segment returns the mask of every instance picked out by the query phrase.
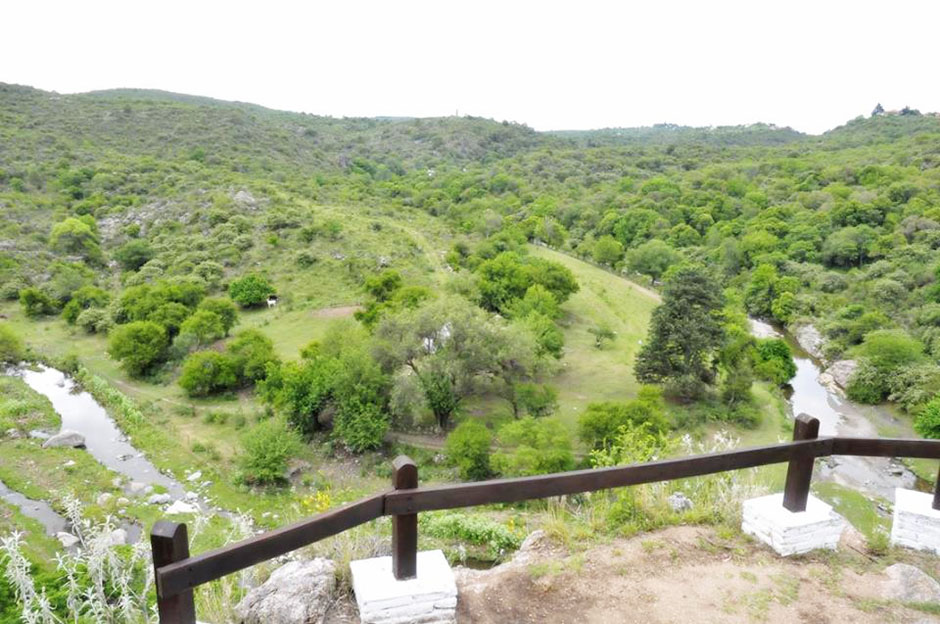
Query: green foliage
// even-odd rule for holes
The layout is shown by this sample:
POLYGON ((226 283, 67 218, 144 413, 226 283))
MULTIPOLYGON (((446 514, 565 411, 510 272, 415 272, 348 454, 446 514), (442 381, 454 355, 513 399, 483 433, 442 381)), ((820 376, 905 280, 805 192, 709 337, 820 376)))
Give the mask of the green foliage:
POLYGON ((464 480, 480 480, 491 476, 490 457, 493 435, 483 424, 476 420, 468 419, 459 425, 447 436, 444 451, 449 462, 457 467, 460 478, 464 480))
POLYGON ((539 314, 553 320, 559 318, 561 313, 557 299, 549 290, 540 284, 534 284, 527 289, 524 296, 513 303, 509 314, 514 318, 524 319, 533 314, 539 314))
POLYGON ((153 249, 147 241, 140 239, 134 239, 129 241, 113 252, 113 256, 124 271, 136 271, 154 257, 155 253, 153 249))
POLYGON ((226 330, 222 317, 215 313, 206 309, 199 309, 190 316, 181 324, 179 329, 180 335, 187 335, 195 337, 195 344, 202 346, 208 345, 222 338, 226 334, 226 330))
POLYGON ((639 398, 624 403, 616 402, 590 403, 578 420, 578 435, 584 444, 593 449, 609 448, 615 441, 622 427, 627 426, 634 428, 646 424, 651 432, 664 432, 667 428, 667 421, 660 391, 654 387, 645 387, 639 398))
POLYGON ((512 307, 518 299, 522 299, 531 286, 540 285, 553 295, 558 304, 564 303, 570 295, 578 291, 578 285, 570 270, 560 264, 538 258, 520 255, 514 252, 504 252, 480 264, 476 270, 481 297, 481 305, 488 310, 511 314, 512 307))
POLYGON ((93 308, 102 308, 108 304, 110 300, 110 295, 102 289, 92 286, 83 286, 71 294, 71 298, 62 311, 62 316, 64 320, 70 324, 75 324, 80 314, 84 311, 93 308))
POLYGON ((915 431, 924 438, 935 439, 940 439, 940 398, 935 398, 927 403, 916 417, 914 424, 915 431))
POLYGON ((256 307, 266 302, 268 297, 275 292, 269 281, 260 275, 251 274, 232 282, 229 287, 229 295, 233 301, 243 307, 256 307))
POLYGON ((22 340, 11 327, 5 324, 0 324, 0 363, 6 363, 10 364, 17 363, 24 359, 25 355, 25 348, 22 340))
POLYGON ((520 409, 532 417, 539 418, 551 415, 558 408, 558 391, 550 385, 531 383, 518 383, 515 388, 516 401, 520 409))
POLYGON ((754 371, 758 377, 780 386, 787 384, 796 374, 797 368, 793 358, 791 349, 784 339, 775 338, 757 340, 754 371))
POLYGON ((238 333, 228 344, 226 348, 227 353, 232 359, 238 377, 242 383, 254 383, 263 379, 270 365, 277 367, 279 362, 272 341, 260 331, 255 329, 249 329, 238 333))
POLYGON ((606 235, 599 238, 593 246, 592 255, 595 262, 612 266, 619 262, 624 253, 624 248, 622 244, 612 236, 606 235))
POLYGON ((200 397, 235 388, 238 384, 239 378, 236 364, 232 357, 215 351, 199 351, 189 355, 183 363, 179 384, 189 397, 200 397))
POLYGON ((652 239, 641 244, 627 254, 627 263, 632 271, 650 276, 653 282, 657 281, 665 274, 668 269, 679 261, 681 257, 671 246, 659 239, 652 239))
POLYGON ((108 354, 119 361, 131 376, 140 376, 148 372, 164 360, 168 343, 166 330, 161 326, 150 321, 137 321, 115 328, 111 333, 109 341, 108 354))
POLYGON ((867 361, 862 361, 850 379, 846 389, 846 395, 853 401, 866 404, 876 404, 882 402, 890 391, 889 381, 882 371, 867 361))
POLYGON ((635 368, 636 379, 642 383, 664 384, 670 394, 686 400, 701 397, 706 386, 715 378, 709 361, 724 339, 724 333, 719 320, 719 314, 723 304, 721 292, 716 283, 701 269, 692 266, 678 269, 667 282, 663 294, 663 302, 653 313, 648 337, 638 353, 635 368))
POLYGON ((225 337, 238 321, 238 316, 237 309, 233 303, 225 299, 219 298, 206 298, 201 301, 197 307, 197 311, 206 311, 217 314, 221 322, 225 337))
POLYGON ((102 259, 102 254, 99 244, 98 236, 93 219, 88 220, 80 218, 69 217, 63 221, 54 225, 50 234, 50 247, 56 251, 68 255, 78 255, 91 262, 100 263, 102 259))
POLYGON ((522 536, 503 525, 485 516, 457 511, 423 513, 419 515, 419 529, 423 533, 436 538, 461 540, 470 544, 487 547, 487 557, 494 560, 503 556, 508 552, 519 548, 522 543, 522 536))
POLYGON ((29 287, 19 291, 19 301, 27 317, 36 317, 57 314, 59 310, 58 302, 41 290, 34 287, 29 287))
POLYGON ((288 463, 300 450, 303 445, 295 432, 279 419, 269 419, 259 423, 246 431, 241 440, 242 452, 238 461, 241 472, 241 478, 245 483, 263 485, 285 483, 288 463))
POLYGON ((570 470, 574 467, 574 459, 570 434, 562 423, 554 419, 536 419, 531 416, 502 425, 497 434, 497 441, 501 449, 492 455, 491 462, 494 469, 505 476, 526 476, 570 470))

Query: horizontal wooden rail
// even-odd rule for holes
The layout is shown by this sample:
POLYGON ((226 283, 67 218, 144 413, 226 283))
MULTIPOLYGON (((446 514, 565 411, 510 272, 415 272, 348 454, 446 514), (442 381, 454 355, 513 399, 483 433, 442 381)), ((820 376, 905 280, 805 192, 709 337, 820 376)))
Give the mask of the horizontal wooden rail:
POLYGON ((156 572, 156 583, 158 595, 169 596, 222 577, 255 564, 284 554, 378 518, 383 515, 384 494, 378 494, 299 522, 211 551, 159 568, 156 572))
POLYGON ((402 514, 486 504, 514 502, 671 480, 790 461, 796 457, 817 457, 829 455, 832 445, 832 438, 820 438, 814 440, 786 443, 633 465, 573 471, 528 477, 494 480, 389 492, 385 499, 386 514, 402 514))
MULTIPOLYGON (((158 604, 169 604, 179 595, 185 596, 192 588, 347 530, 383 516, 398 517, 399 547, 416 550, 416 533, 410 525, 418 512, 499 503, 507 503, 686 478, 789 461, 793 475, 793 500, 798 506, 808 492, 810 473, 793 468, 818 457, 841 455, 940 459, 940 440, 815 437, 816 429, 806 434, 809 438, 778 444, 640 464, 471 483, 416 488, 417 479, 416 466, 406 458, 396 459, 396 489, 372 496, 285 527, 193 557, 172 554, 189 552, 173 542, 180 534, 172 523, 163 523, 151 534, 155 553, 166 551, 154 565, 158 604), (172 563, 161 564, 168 558, 174 559, 172 563)), ((813 429, 812 419, 802 415, 797 419, 795 435, 803 428, 813 429)), ((188 623, 195 619, 170 617, 164 618, 161 611, 161 624, 188 623)), ((399 560, 400 576, 407 577, 411 558, 399 560)), ((938 486, 935 508, 940 508, 940 490, 938 486)))

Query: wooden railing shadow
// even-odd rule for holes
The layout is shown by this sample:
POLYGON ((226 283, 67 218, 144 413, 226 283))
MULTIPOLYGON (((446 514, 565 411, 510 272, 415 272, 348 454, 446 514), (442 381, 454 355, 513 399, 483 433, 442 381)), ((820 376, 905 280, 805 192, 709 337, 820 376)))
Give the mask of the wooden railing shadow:
MULTIPOLYGON (((193 588, 340 533, 383 516, 392 516, 392 552, 394 577, 401 580, 416 576, 418 512, 522 501, 686 478, 789 461, 782 505, 795 513, 806 509, 815 458, 835 455, 940 459, 940 440, 818 437, 819 420, 802 415, 795 422, 792 442, 633 465, 575 471, 527 477, 419 488, 417 466, 411 459, 401 456, 394 460, 393 489, 275 530, 196 556, 190 556, 186 524, 159 520, 152 529, 151 538, 160 624, 196 624, 193 588)), ((933 498, 933 509, 940 509, 940 477, 933 498)))

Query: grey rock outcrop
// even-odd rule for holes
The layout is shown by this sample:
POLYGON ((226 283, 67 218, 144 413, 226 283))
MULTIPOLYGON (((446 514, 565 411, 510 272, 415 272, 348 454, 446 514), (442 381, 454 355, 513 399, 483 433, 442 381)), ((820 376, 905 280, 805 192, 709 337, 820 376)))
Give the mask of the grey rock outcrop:
POLYGON ((677 513, 693 509, 694 503, 682 492, 676 492, 668 497, 667 501, 673 511, 677 513))
POLYGON ((309 561, 292 561, 275 570, 266 582, 250 591, 235 607, 236 616, 241 624, 319 624, 323 622, 335 589, 335 563, 331 560, 317 558, 309 561))
POLYGON ((171 502, 172 498, 169 494, 161 493, 153 494, 147 499, 147 503, 153 505, 158 505, 167 504, 171 502))
POLYGON ((890 600, 896 600, 904 602, 927 603, 935 603, 940 602, 940 583, 916 567, 908 564, 899 563, 890 566, 883 571, 887 579, 882 585, 881 589, 883 598, 890 600))
POLYGON ((819 359, 823 359, 823 349, 825 341, 822 335, 814 325, 803 325, 795 328, 793 332, 794 337, 802 349, 815 358, 819 359))
POLYGON ((42 445, 43 448, 62 447, 81 448, 85 447, 85 440, 84 436, 77 432, 69 430, 64 430, 59 433, 47 439, 42 445))
POLYGON ((825 374, 829 375, 834 383, 838 386, 843 389, 847 388, 848 383, 852 376, 858 368, 858 361, 854 360, 840 360, 835 362, 825 370, 825 374))

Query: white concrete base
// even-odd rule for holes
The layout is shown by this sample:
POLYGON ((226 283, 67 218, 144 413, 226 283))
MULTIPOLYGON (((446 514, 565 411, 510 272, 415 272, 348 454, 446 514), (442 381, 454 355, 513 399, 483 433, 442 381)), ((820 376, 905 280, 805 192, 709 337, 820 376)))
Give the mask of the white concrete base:
POLYGON ((786 556, 805 553, 817 549, 836 549, 845 524, 841 516, 833 512, 832 507, 811 495, 808 498, 806 510, 802 512, 792 512, 783 507, 783 494, 779 493, 747 500, 743 504, 742 531, 771 546, 779 555, 786 556))
POLYGON ((350 565, 354 592, 362 624, 456 624, 457 589, 453 572, 441 550, 417 552, 417 575, 415 579, 396 581, 392 573, 392 560, 390 556, 354 561, 350 565))
POLYGON ((921 492, 896 487, 891 537, 891 544, 921 550, 930 551, 940 555, 940 511, 932 508, 933 494, 921 492))

